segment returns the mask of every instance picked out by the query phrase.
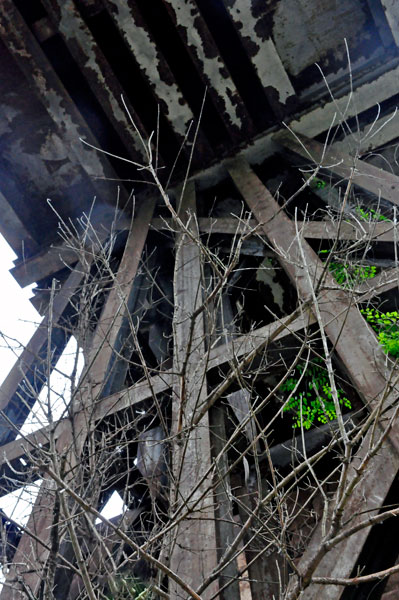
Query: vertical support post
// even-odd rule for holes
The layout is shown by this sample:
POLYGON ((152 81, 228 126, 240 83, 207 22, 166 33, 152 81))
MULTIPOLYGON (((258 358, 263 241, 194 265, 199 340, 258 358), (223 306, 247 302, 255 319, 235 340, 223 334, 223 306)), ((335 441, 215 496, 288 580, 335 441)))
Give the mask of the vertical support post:
MULTIPOLYGON (((173 322, 174 340, 174 367, 175 377, 172 400, 172 459, 171 514, 180 507, 186 515, 177 525, 171 540, 170 555, 170 568, 196 590, 217 565, 216 534, 212 480, 209 476, 197 487, 198 483, 211 465, 209 425, 208 414, 203 418, 199 426, 192 428, 196 415, 206 397, 206 370, 203 313, 195 315, 195 311, 201 306, 203 289, 199 247, 188 233, 182 232, 176 236, 176 252, 174 282, 174 297, 175 309, 173 322)), ((188 182, 179 212, 183 221, 194 235, 198 233, 195 220, 196 200, 194 182, 188 182)), ((205 600, 217 594, 218 586, 216 580, 202 592, 201 597, 205 600)), ((182 589, 174 582, 170 581, 170 599, 175 600, 182 598, 182 589)))

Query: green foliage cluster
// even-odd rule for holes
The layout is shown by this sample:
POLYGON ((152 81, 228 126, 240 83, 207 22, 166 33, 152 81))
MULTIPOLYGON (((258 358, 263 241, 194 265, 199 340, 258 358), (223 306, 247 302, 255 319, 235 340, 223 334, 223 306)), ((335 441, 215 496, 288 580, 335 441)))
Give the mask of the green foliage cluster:
POLYGON ((355 208, 356 212, 363 220, 370 221, 374 220, 375 221, 389 221, 391 220, 379 212, 371 208, 365 209, 359 206, 355 208))
POLYGON ((365 317, 377 334, 379 342, 382 346, 386 354, 390 354, 394 358, 399 358, 399 313, 395 311, 383 313, 374 308, 361 309, 361 312, 365 317))
MULTIPOLYGON (((328 266, 329 271, 340 286, 347 289, 351 289, 365 280, 370 279, 375 277, 377 273, 377 267, 370 265, 362 265, 350 264, 333 261, 331 261, 328 266)), ((331 250, 320 250, 319 254, 329 253, 331 250)))
MULTIPOLYGON (((307 369, 296 391, 284 408, 284 412, 290 411, 293 415, 293 428, 303 427, 308 430, 313 424, 315 420, 323 424, 336 418, 336 412, 328 376, 326 369, 322 365, 322 359, 315 358, 306 365, 302 364, 297 365, 293 376, 289 378, 280 386, 279 391, 291 393, 298 384, 299 379, 305 369, 307 369)), ((351 403, 344 395, 343 390, 337 389, 338 398, 340 403, 349 409, 351 408, 351 403)))
POLYGON ((377 269, 375 266, 367 265, 354 265, 336 262, 329 262, 329 271, 340 286, 350 289, 364 281, 375 277, 377 273, 377 269))

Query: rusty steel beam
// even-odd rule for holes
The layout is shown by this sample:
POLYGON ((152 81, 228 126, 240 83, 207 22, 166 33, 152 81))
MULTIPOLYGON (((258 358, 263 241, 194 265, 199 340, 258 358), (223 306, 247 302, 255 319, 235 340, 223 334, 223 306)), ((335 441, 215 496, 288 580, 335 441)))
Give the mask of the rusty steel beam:
POLYGON ((226 66, 220 57, 216 44, 194 0, 187 0, 183 3, 179 0, 162 0, 169 13, 198 73, 204 82, 204 93, 206 88, 209 96, 217 108, 227 131, 233 140, 237 140, 249 137, 254 131, 252 122, 226 66))
MULTIPOLYGON (((126 147, 129 157, 140 164, 146 161, 144 149, 138 133, 132 126, 127 115, 120 96, 127 96, 103 54, 97 45, 90 31, 81 17, 75 3, 71 0, 43 0, 44 5, 55 28, 62 37, 70 52, 78 65, 113 127, 126 147)), ((139 116, 130 109, 137 128, 144 140, 148 138, 150 132, 146 132, 144 127, 140 120, 139 116)))
POLYGON ((99 148, 99 144, 61 82, 35 38, 23 19, 12 0, 4 0, 0 5, 0 33, 18 66, 24 74, 32 90, 47 112, 54 123, 59 136, 67 150, 67 154, 71 162, 79 164, 89 177, 102 177, 102 183, 97 180, 93 181, 93 185, 98 192, 100 197, 111 203, 117 199, 115 184, 106 180, 110 178, 118 179, 108 159, 101 153, 95 152, 81 143, 80 138, 99 148))

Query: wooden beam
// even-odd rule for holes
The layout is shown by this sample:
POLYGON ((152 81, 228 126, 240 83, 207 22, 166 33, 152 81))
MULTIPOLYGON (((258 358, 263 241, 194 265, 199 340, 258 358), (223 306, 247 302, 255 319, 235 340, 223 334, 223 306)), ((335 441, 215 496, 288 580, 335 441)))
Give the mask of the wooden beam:
MULTIPOLYGON (((67 266, 73 265, 77 260, 77 252, 64 243, 58 246, 53 246, 17 264, 10 271, 19 284, 24 287, 52 275, 67 266)), ((340 225, 339 235, 342 240, 360 240, 373 239, 380 242, 397 242, 399 238, 398 227, 391 222, 362 222, 345 222, 340 225)), ((225 218, 198 218, 199 231, 203 233, 243 235, 256 228, 257 224, 255 219, 245 222, 233 217, 225 218)), ((312 221, 308 222, 298 221, 298 226, 306 239, 336 239, 338 232, 338 224, 332 221, 312 221)), ((158 231, 173 231, 174 225, 171 219, 154 218, 151 223, 151 229, 158 231)), ((98 238, 97 242, 105 241, 107 224, 102 222, 102 227, 97 232, 98 238)), ((126 219, 117 223, 116 229, 120 231, 127 231, 126 219)))
POLYGON ((108 158, 104 154, 96 152, 82 145, 79 138, 83 138, 89 143, 96 147, 100 147, 99 143, 69 95, 39 44, 15 5, 11 0, 4 0, 0 4, 0 27, 2 38, 18 66, 25 76, 29 85, 30 93, 34 93, 55 125, 56 130, 66 149, 67 154, 73 164, 79 164, 83 170, 92 180, 92 184, 98 192, 98 197, 108 201, 113 197, 117 201, 116 185, 109 181, 117 176, 108 158))
MULTIPOLYGON (((382 352, 373 333, 355 306, 351 306, 349 296, 342 290, 338 290, 332 276, 326 275, 326 289, 320 291, 317 298, 321 319, 320 326, 324 328, 344 364, 357 391, 367 406, 375 407, 384 393, 389 374, 384 364, 382 352)), ((283 266, 297 287, 299 295, 303 298, 309 298, 312 293, 311 282, 317 282, 322 270, 322 263, 305 241, 300 239, 294 223, 283 213, 274 199, 260 180, 245 161, 240 160, 230 164, 228 169, 236 186, 261 224, 270 244, 277 248, 283 266)), ((399 425, 395 424, 388 439, 379 452, 371 461, 369 473, 357 487, 348 504, 345 515, 352 517, 351 526, 359 519, 359 507, 370 514, 379 510, 399 469, 399 425), (378 486, 378 494, 374 493, 378 486)), ((316 574, 320 575, 345 577, 349 576, 356 561, 368 532, 365 528, 340 544, 319 567, 316 574)), ((319 546, 318 532, 300 565, 300 573, 304 573, 319 546)), ((354 477, 359 462, 369 449, 369 441, 367 437, 351 465, 350 477, 354 477)), ((334 586, 323 586, 323 599, 337 599, 340 594, 334 586)), ((319 598, 320 589, 314 586, 300 596, 307 600, 319 598)), ((395 400, 399 394, 396 388, 386 394, 385 407, 395 400)))
POLYGON ((285 132, 274 136, 275 141, 301 159, 304 165, 320 166, 345 179, 352 177, 353 183, 373 194, 378 198, 381 196, 399 207, 399 177, 392 173, 376 167, 366 162, 335 150, 303 135, 297 133, 285 132))
POLYGON ((385 12, 385 16, 387 21, 393 37, 397 46, 399 46, 399 8, 397 2, 394 0, 380 0, 382 5, 385 12))
POLYGON ((14 250, 22 255, 26 253, 29 254, 38 250, 38 244, 33 238, 28 230, 9 202, 4 193, 0 191, 0 212, 1 216, 0 223, 0 232, 4 237, 8 243, 14 250))
MULTIPOLYGON (((182 505, 191 511, 188 517, 180 522, 172 533, 172 541, 170 551, 170 567, 193 589, 197 589, 217 565, 214 503, 211 477, 206 478, 193 494, 194 487, 211 466, 209 422, 208 413, 199 426, 192 428, 192 424, 201 404, 207 396, 206 382, 205 335, 202 311, 194 318, 193 314, 203 302, 203 288, 199 248, 187 234, 179 233, 176 237, 176 252, 174 282, 174 300, 175 310, 173 319, 174 341, 174 361, 173 368, 176 375, 173 387, 172 416, 172 449, 171 508, 172 512, 182 505), (203 493, 204 499, 198 501, 203 493)), ((188 212, 195 215, 196 203, 194 182, 187 186, 179 211, 182 221, 189 222, 188 212)), ((181 599, 182 589, 173 581, 169 581, 169 593, 172 600, 181 599)), ((217 582, 213 582, 201 595, 204 600, 210 599, 218 590, 217 582)), ((190 225, 195 233, 194 219, 190 219, 190 225)))
MULTIPOLYGON (((359 217, 359 221, 345 221, 340 224, 332 220, 314 221, 298 221, 298 228, 305 238, 312 239, 336 239, 338 234, 340 239, 354 241, 371 239, 381 242, 399 242, 399 228, 392 221, 376 222, 361 221, 359 217)), ((226 234, 233 235, 244 235, 255 229, 257 237, 263 235, 258 227, 258 223, 254 218, 244 222, 232 216, 224 218, 198 218, 198 226, 200 233, 226 234)), ((173 231, 173 220, 156 218, 151 221, 151 229, 158 231, 166 230, 173 231)))
MULTIPOLYGON (((74 248, 72 244, 65 241, 53 245, 32 256, 28 259, 18 261, 10 271, 19 284, 23 287, 46 278, 61 270, 77 262, 79 250, 74 248)), ((89 224, 82 234, 82 242, 74 242, 77 247, 82 243, 89 254, 98 252, 111 233, 119 231, 128 231, 130 226, 130 220, 125 213, 108 205, 103 205, 95 208, 89 224)))
MULTIPOLYGON (((80 405, 75 401, 71 409, 77 411, 72 422, 69 418, 56 441, 56 451, 58 456, 64 456, 66 469, 71 481, 81 458, 81 454, 89 427, 94 425, 93 415, 95 408, 95 400, 100 396, 104 383, 104 377, 113 352, 113 348, 125 310, 126 300, 138 269, 154 206, 154 200, 140 205, 137 216, 133 219, 122 259, 112 287, 108 295, 96 328, 89 356, 79 382, 80 394, 80 405)), ((30 590, 33 596, 37 594, 45 565, 49 555, 50 539, 53 520, 53 506, 57 491, 54 482, 46 475, 42 480, 41 488, 27 525, 27 531, 22 535, 4 586, 0 595, 0 600, 22 600, 24 596, 24 586, 30 590), (34 532, 37 539, 32 539, 28 532, 34 532), (19 582, 13 587, 7 584, 13 581, 19 582)))
POLYGON ((47 355, 49 350, 48 344, 50 339, 52 357, 51 364, 54 366, 65 347, 71 334, 62 325, 62 320, 72 297, 77 291, 85 274, 79 263, 71 273, 59 292, 55 295, 51 310, 47 311, 45 316, 2 384, 0 390, 0 445, 8 442, 16 438, 16 432, 10 425, 9 420, 18 428, 22 426, 41 389, 45 383, 48 373, 47 355))

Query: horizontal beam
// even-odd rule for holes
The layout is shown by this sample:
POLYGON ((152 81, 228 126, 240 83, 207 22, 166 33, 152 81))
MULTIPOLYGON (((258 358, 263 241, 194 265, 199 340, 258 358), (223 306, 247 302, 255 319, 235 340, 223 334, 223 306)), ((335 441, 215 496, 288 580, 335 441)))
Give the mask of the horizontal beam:
MULTIPOLYGON (((352 222, 347 221, 340 223, 329 220, 321 221, 298 221, 298 229, 307 239, 336 239, 339 234, 339 239, 352 241, 373 239, 383 242, 399 242, 399 229, 392 221, 374 222, 362 221, 360 219, 352 222)), ((203 233, 243 235, 255 229, 255 235, 263 235, 255 218, 246 221, 233 216, 225 218, 198 218, 198 230, 203 233)), ((154 218, 151 224, 151 228, 158 231, 165 230, 174 231, 173 219, 166 219, 154 218)))
POLYGON ((364 161, 324 145, 317 141, 300 134, 294 134, 290 132, 285 132, 274 135, 274 140, 284 148, 300 158, 304 165, 316 165, 346 179, 351 179, 354 184, 375 195, 377 198, 382 197, 399 207, 399 177, 393 173, 376 167, 364 161))

